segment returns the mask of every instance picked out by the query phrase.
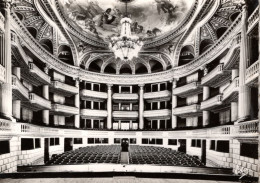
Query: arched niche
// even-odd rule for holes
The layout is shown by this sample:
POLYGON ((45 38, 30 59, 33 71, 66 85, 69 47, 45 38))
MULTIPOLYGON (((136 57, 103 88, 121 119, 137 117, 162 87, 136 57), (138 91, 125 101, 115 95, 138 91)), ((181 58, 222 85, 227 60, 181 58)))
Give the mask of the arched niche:
POLYGON ((163 67, 163 66, 159 61, 155 60, 150 60, 149 65, 150 63, 151 68, 151 72, 153 73, 157 72, 160 72, 164 70, 163 67))
POLYGON ((107 65, 104 70, 104 73, 112 74, 116 74, 116 64, 115 63, 111 63, 107 65))
POLYGON ((103 63, 104 62, 100 59, 99 59, 92 61, 89 65, 88 70, 94 72, 101 72, 101 67, 103 63))
POLYGON ((147 74, 148 73, 148 69, 145 65, 141 63, 137 63, 135 66, 135 74, 147 74))
POLYGON ((195 52, 193 46, 189 45, 185 46, 181 49, 181 51, 179 59, 179 66, 184 65, 188 63, 193 60, 195 56, 195 52))
POLYGON ((132 70, 129 64, 123 64, 120 69, 119 73, 122 74, 132 74, 132 70))
POLYGON ((31 27, 27 27, 27 29, 32 36, 36 39, 37 35, 37 30, 35 28, 31 27))
POLYGON ((73 57, 72 52, 70 47, 66 45, 61 45, 58 50, 58 58, 64 62, 71 65, 74 65, 73 57))
POLYGON ((226 32, 227 28, 228 27, 221 27, 217 29, 216 34, 218 39, 226 32))
POLYGON ((214 44, 212 40, 208 39, 204 39, 206 40, 201 41, 200 46, 200 54, 204 53, 207 49, 208 49, 214 44))
POLYGON ((51 40, 48 39, 44 39, 40 41, 40 43, 49 53, 53 54, 53 45, 51 40))

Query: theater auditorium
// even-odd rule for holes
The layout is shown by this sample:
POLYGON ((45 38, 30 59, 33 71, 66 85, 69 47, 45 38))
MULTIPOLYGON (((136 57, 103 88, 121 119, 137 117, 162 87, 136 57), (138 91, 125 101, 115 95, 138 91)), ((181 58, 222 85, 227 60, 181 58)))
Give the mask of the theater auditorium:
POLYGON ((170 182, 183 183, 198 182, 202 183, 231 182, 259 182, 260 169, 259 142, 259 108, 260 104, 259 91, 260 65, 259 56, 259 0, 0 0, 0 182, 106 182, 110 183, 139 182, 159 183, 170 182))

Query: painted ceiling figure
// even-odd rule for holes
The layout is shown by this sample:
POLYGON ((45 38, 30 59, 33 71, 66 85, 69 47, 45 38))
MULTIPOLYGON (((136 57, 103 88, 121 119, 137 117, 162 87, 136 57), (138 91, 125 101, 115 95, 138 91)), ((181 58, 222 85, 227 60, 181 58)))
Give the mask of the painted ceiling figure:
POLYGON ((103 23, 107 24, 111 24, 115 21, 116 17, 117 16, 111 15, 109 14, 113 11, 111 10, 113 9, 109 8, 103 13, 102 17, 103 15, 102 19, 103 23))

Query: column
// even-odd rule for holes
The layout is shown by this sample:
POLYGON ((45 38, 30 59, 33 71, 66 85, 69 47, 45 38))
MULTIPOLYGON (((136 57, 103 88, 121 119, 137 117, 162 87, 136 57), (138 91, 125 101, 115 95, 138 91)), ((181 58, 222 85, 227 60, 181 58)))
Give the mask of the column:
POLYGON ((250 88, 245 84, 246 76, 246 68, 248 57, 248 53, 247 34, 247 21, 248 17, 247 12, 247 7, 244 5, 242 8, 242 18, 241 23, 242 21, 241 34, 241 38, 240 53, 239 72, 239 98, 238 102, 239 106, 238 118, 241 120, 243 120, 249 117, 250 115, 250 99, 251 95, 250 88))
MULTIPOLYGON (((76 114, 74 117, 74 125, 76 128, 80 128, 80 118, 79 114, 76 114)), ((75 107, 77 107, 79 109, 80 102, 79 91, 78 92, 75 96, 74 99, 75 107)), ((75 86, 79 88, 79 81, 77 78, 75 81, 75 86)))
MULTIPOLYGON (((173 109, 177 107, 177 97, 176 95, 172 95, 172 121, 171 119, 172 125, 172 129, 178 128, 177 127, 177 116, 173 115, 173 109)), ((177 81, 177 80, 173 80, 172 83, 172 91, 175 87, 176 89, 177 81)))
MULTIPOLYGON (((42 119, 44 124, 49 125, 49 110, 43 110, 42 113, 42 118, 44 119, 42 119)), ((43 98, 46 98, 44 99, 49 100, 49 86, 47 85, 43 85, 42 89, 43 91, 43 98)))
POLYGON ((91 119, 91 129, 94 129, 94 119, 91 119))
POLYGON ((144 115, 143 117, 144 109, 144 85, 139 85, 139 129, 143 129, 144 127, 144 115))
POLYGON ((130 120, 129 129, 132 130, 133 128, 133 122, 134 121, 130 120))
POLYGON ((157 128, 159 131, 160 127, 160 120, 157 120, 157 128))
POLYGON ((238 102, 231 102, 231 122, 233 122, 237 121, 238 117, 238 102))
POLYGON ((21 111, 21 101, 19 100, 13 100, 12 103, 13 107, 12 111, 13 109, 12 115, 13 113, 13 117, 17 119, 21 119, 21 113, 20 115, 21 111))
POLYGON ((108 93, 107 106, 107 114, 108 112, 107 119, 107 128, 110 129, 112 128, 112 85, 110 84, 107 85, 108 89, 108 93))
POLYGON ((4 39, 2 39, 3 43, 3 47, 0 54, 1 56, 2 54, 0 63, 2 63, 6 70, 5 71, 5 83, 3 83, 0 87, 0 114, 6 117, 11 119, 12 117, 12 104, 11 106, 12 100, 12 76, 11 47, 11 40, 10 21, 11 23, 10 16, 11 2, 5 0, 1 0, 0 2, 0 6, 4 12, 5 16, 5 21, 4 26, 5 28, 4 39))
MULTIPOLYGON (((210 121, 209 122, 210 118, 210 111, 203 111, 203 126, 205 126, 209 125, 210 121)), ((203 89, 203 101, 207 100, 210 96, 210 88, 208 86, 204 86, 203 89)))
POLYGON ((118 128, 120 131, 121 127, 121 120, 119 120, 118 123, 118 128))

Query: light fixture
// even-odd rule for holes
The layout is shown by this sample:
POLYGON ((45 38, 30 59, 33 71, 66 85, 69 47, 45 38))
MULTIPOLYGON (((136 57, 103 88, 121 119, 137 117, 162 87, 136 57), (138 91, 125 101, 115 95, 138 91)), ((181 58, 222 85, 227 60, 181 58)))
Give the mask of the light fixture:
POLYGON ((116 36, 112 37, 109 46, 109 48, 113 51, 116 58, 119 58, 124 61, 129 61, 138 56, 138 54, 141 49, 143 45, 143 43, 139 38, 138 36, 134 35, 132 35, 131 30, 131 26, 132 20, 128 17, 127 16, 127 1, 125 1, 126 7, 126 13, 125 17, 121 19, 120 24, 121 22, 121 31, 120 36, 116 36))

